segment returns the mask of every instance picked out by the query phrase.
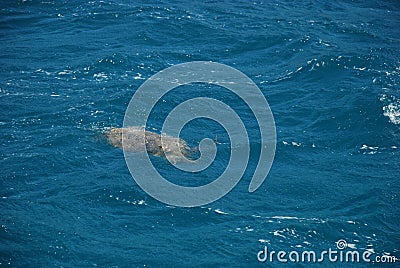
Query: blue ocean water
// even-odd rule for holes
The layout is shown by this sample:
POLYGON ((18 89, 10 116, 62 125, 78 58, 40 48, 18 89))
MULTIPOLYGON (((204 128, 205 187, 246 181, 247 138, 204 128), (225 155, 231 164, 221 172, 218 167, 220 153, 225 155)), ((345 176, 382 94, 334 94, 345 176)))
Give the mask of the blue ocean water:
MULTIPOLYGON (((351 249, 370 252, 375 256, 388 254, 400 257, 400 208, 399 185, 400 163, 400 4, 396 1, 329 1, 203 1, 3 1, 0 5, 0 154, 1 158, 0 195, 0 267, 243 267, 280 265, 276 259, 262 263, 257 260, 257 253, 265 248, 277 251, 320 251, 337 248, 336 242, 343 238, 351 249), (259 155, 259 132, 251 111, 229 92, 221 91, 216 97, 212 87, 203 86, 202 94, 219 99, 234 107, 245 123, 251 140, 250 163, 243 178, 229 194, 213 203, 202 207, 186 208, 168 206, 148 196, 133 180, 126 165, 122 151, 109 145, 101 135, 105 129, 122 126, 125 110, 136 89, 148 78, 167 67, 191 61, 213 61, 229 65, 243 72, 257 84, 268 101, 275 118, 277 133, 277 150, 272 168, 264 184, 252 194, 247 189, 259 155)), ((181 135, 193 146, 203 138, 219 136, 218 157, 206 174, 175 173, 171 180, 182 185, 200 185, 210 182, 222 172, 229 156, 229 139, 221 126, 209 120, 198 120, 190 123, 181 135)), ((167 112, 182 101, 199 95, 195 84, 169 94, 152 115, 149 127, 159 132, 167 112)), ((155 158, 161 169, 169 165, 165 160, 155 158)), ((324 261, 323 266, 337 267, 343 264, 324 261)), ((307 264, 295 263, 296 268, 307 264)), ((355 267, 368 265, 352 263, 355 267)))

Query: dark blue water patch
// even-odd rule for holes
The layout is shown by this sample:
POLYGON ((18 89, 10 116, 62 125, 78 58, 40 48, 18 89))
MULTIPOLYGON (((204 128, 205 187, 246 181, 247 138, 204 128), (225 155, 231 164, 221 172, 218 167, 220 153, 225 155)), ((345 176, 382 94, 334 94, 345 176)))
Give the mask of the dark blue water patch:
MULTIPOLYGON (((163 120, 175 106, 189 99, 201 97, 206 97, 216 99, 229 105, 238 115, 247 129, 250 140, 256 142, 260 141, 260 134, 255 117, 249 106, 239 97, 228 89, 214 85, 208 85, 201 83, 196 83, 188 85, 179 86, 163 96, 157 103, 153 110, 151 112, 149 118, 149 127, 153 127, 157 129, 162 129, 162 124, 163 120)), ((205 137, 213 138, 223 132, 217 130, 213 130, 213 126, 210 126, 210 130, 208 134, 204 133, 205 137)), ((204 132, 204 125, 195 125, 203 132, 204 132)), ((209 107, 211 113, 215 113, 219 112, 212 108, 214 107, 209 107)))

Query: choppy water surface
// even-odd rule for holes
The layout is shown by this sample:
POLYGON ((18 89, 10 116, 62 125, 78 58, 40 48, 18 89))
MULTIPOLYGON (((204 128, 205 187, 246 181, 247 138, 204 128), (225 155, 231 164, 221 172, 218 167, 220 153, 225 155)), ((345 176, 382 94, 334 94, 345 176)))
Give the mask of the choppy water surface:
MULTIPOLYGON (((387 253, 399 257, 400 233, 399 163, 400 149, 400 4, 395 1, 312 1, 288 3, 277 1, 197 2, 175 1, 134 2, 110 1, 7 1, 0 3, 0 153, 1 157, 0 196, 0 266, 21 267, 115 267, 260 266, 256 254, 266 246, 271 250, 297 251, 337 249, 335 242, 343 238, 351 247, 362 252, 367 249, 377 255, 387 253), (276 156, 270 174, 260 189, 250 194, 247 190, 257 160, 260 143, 257 125, 249 109, 228 92, 215 93, 212 87, 198 85, 186 86, 165 97, 151 117, 150 124, 154 131, 159 132, 167 112, 182 101, 197 96, 200 89, 204 96, 217 98, 234 107, 250 131, 252 149, 248 169, 239 184, 225 197, 204 207, 190 208, 169 207, 150 197, 137 186, 127 168, 122 151, 107 144, 100 134, 107 128, 122 126, 125 110, 135 90, 150 76, 171 65, 197 60, 214 61, 233 66, 248 75, 259 87, 267 99, 275 118, 278 138, 276 156)), ((183 185, 202 185, 215 179, 223 170, 229 156, 229 140, 222 127, 210 120, 199 120, 190 123, 181 135, 194 146, 204 137, 219 138, 218 155, 210 170, 204 174, 172 173, 170 180, 183 185)), ((169 164, 165 160, 155 158, 161 170, 169 164)), ((336 267, 334 263, 324 262, 325 266, 336 267)))

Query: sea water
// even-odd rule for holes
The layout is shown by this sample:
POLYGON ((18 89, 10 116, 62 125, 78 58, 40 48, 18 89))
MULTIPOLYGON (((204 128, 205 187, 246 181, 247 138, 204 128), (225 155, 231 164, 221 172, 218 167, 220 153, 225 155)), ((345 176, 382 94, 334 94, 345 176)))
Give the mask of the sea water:
MULTIPOLYGON (((400 153, 400 6, 397 1, 198 1, 3 1, 0 5, 0 162, 0 267, 242 267, 279 265, 278 257, 263 259, 266 251, 283 251, 288 262, 302 267, 308 263, 289 259, 289 252, 355 250, 372 252, 371 261, 384 254, 400 257, 400 199, 399 195, 400 153), (149 77, 170 66, 191 61, 214 61, 236 68, 253 80, 268 101, 275 120, 277 139, 275 159, 268 177, 257 191, 249 194, 248 187, 259 156, 260 133, 252 111, 239 99, 227 90, 200 84, 177 88, 160 101, 149 119, 147 129, 160 134, 165 115, 182 101, 202 95, 219 99, 234 108, 244 122, 249 134, 251 153, 246 172, 236 187, 223 198, 204 206, 189 208, 169 206, 151 197, 138 186, 128 170, 122 151, 109 145, 102 135, 106 129, 122 126, 126 108, 133 94, 149 77), (348 243, 346 249, 339 249, 339 241, 348 243)), ((228 163, 230 152, 229 136, 220 124, 211 120, 199 119, 191 122, 182 130, 182 137, 193 147, 204 138, 217 139, 218 155, 206 173, 164 172, 171 165, 163 158, 152 157, 153 163, 175 183, 187 186, 203 185, 217 179, 228 163)), ((322 265, 334 267, 341 265, 326 258, 322 265)), ((364 260, 362 264, 351 263, 356 267, 368 265, 364 260)))

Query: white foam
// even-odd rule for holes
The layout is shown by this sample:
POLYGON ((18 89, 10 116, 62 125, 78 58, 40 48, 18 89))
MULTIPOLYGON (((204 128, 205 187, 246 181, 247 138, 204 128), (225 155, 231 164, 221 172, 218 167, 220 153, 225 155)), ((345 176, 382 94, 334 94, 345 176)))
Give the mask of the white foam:
POLYGON ((273 232, 274 236, 279 236, 285 238, 287 238, 285 236, 280 233, 281 232, 283 231, 276 230, 273 232))
POLYGON ((394 96, 390 96, 385 94, 379 99, 386 105, 382 107, 383 113, 384 115, 388 117, 390 121, 394 124, 400 124, 400 99, 399 99, 394 96))
POLYGON ((64 70, 59 72, 58 71, 58 75, 67 75, 72 73, 72 71, 70 70, 64 70))
POLYGON ((214 212, 218 214, 226 215, 229 213, 224 212, 219 209, 215 209, 214 212))
POLYGON ((97 73, 93 75, 93 78, 100 79, 102 78, 107 79, 108 77, 106 73, 102 72, 98 73, 97 73))
POLYGON ((270 218, 277 219, 290 219, 288 220, 293 219, 298 219, 296 220, 300 219, 298 217, 286 216, 274 216, 270 218))
POLYGON ((400 105, 399 105, 395 103, 391 103, 386 106, 383 107, 384 115, 388 117, 393 124, 400 124, 400 105))
POLYGON ((347 243, 347 247, 352 249, 356 249, 356 248, 355 244, 347 243))

